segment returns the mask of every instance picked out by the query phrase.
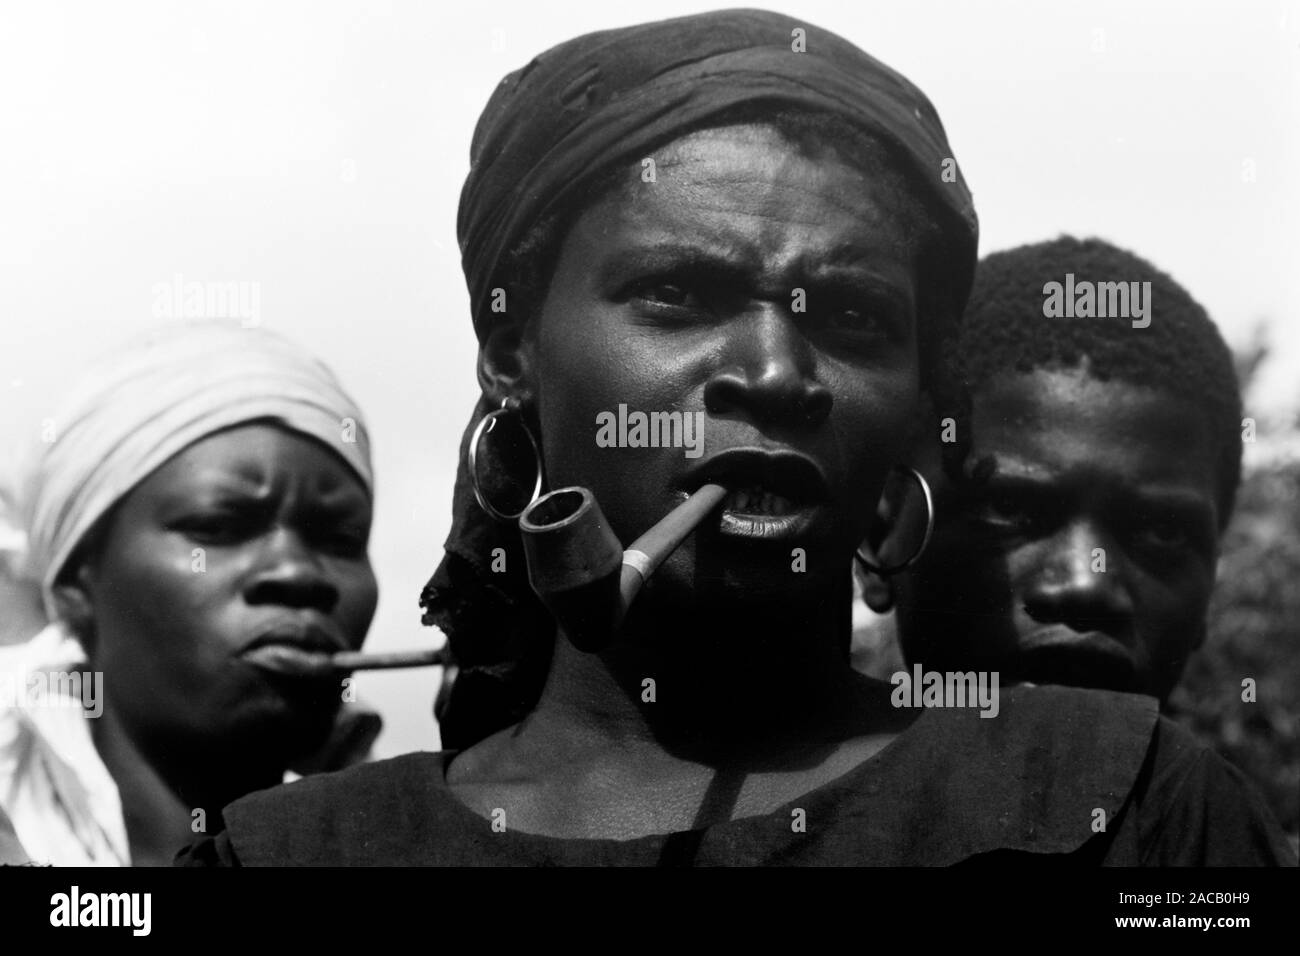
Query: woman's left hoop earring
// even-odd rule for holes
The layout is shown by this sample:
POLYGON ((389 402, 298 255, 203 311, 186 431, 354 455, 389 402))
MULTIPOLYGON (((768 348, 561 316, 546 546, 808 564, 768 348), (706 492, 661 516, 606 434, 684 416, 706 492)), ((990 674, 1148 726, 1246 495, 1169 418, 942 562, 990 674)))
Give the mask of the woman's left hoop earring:
POLYGON ((899 573, 914 564, 924 552, 931 538, 935 522, 935 511, 931 489, 925 479, 914 467, 898 465, 894 469, 905 473, 917 483, 923 493, 927 514, 925 531, 920 545, 914 553, 901 563, 893 566, 879 566, 863 555, 860 545, 855 551, 855 558, 864 569, 877 575, 886 577, 899 573))
POLYGON ((471 436, 468 449, 468 466, 472 488, 477 502, 484 511, 501 521, 516 521, 528 507, 540 497, 543 484, 543 473, 540 453, 536 441, 524 420, 518 398, 505 397, 499 408, 485 415, 479 422, 471 436), (535 481, 530 499, 518 512, 511 514, 496 509, 487 499, 480 486, 477 449, 480 439, 492 431, 499 417, 508 414, 520 414, 520 426, 532 449, 537 465, 535 481))

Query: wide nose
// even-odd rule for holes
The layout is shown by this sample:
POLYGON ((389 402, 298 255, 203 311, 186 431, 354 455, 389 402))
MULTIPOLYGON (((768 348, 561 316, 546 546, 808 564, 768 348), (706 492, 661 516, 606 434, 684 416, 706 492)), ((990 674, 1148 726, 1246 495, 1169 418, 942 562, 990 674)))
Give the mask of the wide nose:
POLYGON ((1109 538, 1096 523, 1088 520, 1077 520, 1065 526, 1043 544, 1031 573, 1031 580, 1022 593, 1026 612, 1038 623, 1062 623, 1080 632, 1097 630, 1117 635, 1128 629, 1134 610, 1124 583, 1120 556, 1109 538))
POLYGON ((761 425, 788 425, 807 428, 816 427, 828 418, 833 402, 830 390, 815 379, 815 359, 807 341, 788 309, 776 303, 764 302, 756 304, 737 321, 720 368, 706 384, 704 395, 706 410, 715 415, 745 415, 761 425))
POLYGON ((245 600, 252 605, 281 605, 295 608, 316 610, 329 615, 339 600, 339 592, 326 571, 317 553, 297 530, 278 526, 267 535, 255 569, 245 589, 245 600))

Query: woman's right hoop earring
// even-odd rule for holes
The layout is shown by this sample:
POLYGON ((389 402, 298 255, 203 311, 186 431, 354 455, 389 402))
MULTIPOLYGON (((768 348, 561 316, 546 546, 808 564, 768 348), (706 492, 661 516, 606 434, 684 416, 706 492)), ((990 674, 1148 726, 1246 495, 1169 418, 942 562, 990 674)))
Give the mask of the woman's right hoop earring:
POLYGON ((543 473, 540 453, 536 441, 522 418, 522 406, 516 397, 505 397, 499 408, 485 415, 479 422, 471 436, 468 449, 468 465, 470 478, 476 501, 483 510, 499 520, 506 521, 516 521, 527 508, 540 497, 543 484, 543 473), (536 478, 530 499, 519 511, 512 514, 500 511, 489 502, 481 487, 478 470, 478 445, 481 438, 491 433, 497 422, 498 418, 508 414, 520 415, 520 426, 532 449, 536 464, 536 478))
POLYGON ((862 554, 861 545, 855 551, 855 559, 868 571, 883 577, 887 577, 899 573, 914 564, 921 556, 927 547, 933 532, 935 521, 935 511, 931 489, 923 476, 914 467, 899 465, 894 469, 904 472, 916 482, 922 491, 927 511, 926 528, 921 542, 917 550, 902 563, 892 566, 878 566, 862 554))

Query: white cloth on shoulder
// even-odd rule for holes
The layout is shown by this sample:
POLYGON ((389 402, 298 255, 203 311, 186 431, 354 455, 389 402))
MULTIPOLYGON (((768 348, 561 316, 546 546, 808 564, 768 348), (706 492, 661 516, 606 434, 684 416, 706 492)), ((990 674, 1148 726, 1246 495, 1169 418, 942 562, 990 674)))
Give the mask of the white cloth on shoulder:
POLYGON ((130 851, 117 787, 94 746, 87 714, 93 693, 75 694, 88 683, 95 687, 82 646, 59 622, 51 624, 26 643, 0 648, 0 807, 8 817, 18 840, 32 864, 64 866, 130 866, 130 851))

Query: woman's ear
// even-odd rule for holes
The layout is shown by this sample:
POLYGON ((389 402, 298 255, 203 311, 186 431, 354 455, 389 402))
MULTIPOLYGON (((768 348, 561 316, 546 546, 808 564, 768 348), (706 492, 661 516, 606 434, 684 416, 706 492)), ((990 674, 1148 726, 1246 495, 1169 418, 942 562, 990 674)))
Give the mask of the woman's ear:
POLYGON ((52 589, 55 606, 59 617, 79 640, 88 656, 93 654, 95 637, 93 593, 91 586, 92 572, 87 562, 83 561, 78 565, 74 574, 62 576, 52 589))
POLYGON ((481 389, 492 403, 496 404, 506 397, 514 397, 527 405, 533 392, 535 343, 534 337, 526 333, 524 323, 504 321, 493 326, 487 333, 480 346, 478 362, 478 378, 481 389))
POLYGON ((896 602, 896 597, 893 586, 888 579, 864 568, 860 562, 855 562, 855 572, 861 590, 864 603, 875 613, 884 614, 893 610, 896 602))
MULTIPOLYGON (((875 516, 859 549, 860 553, 868 557, 877 566, 896 566, 910 554, 914 554, 920 543, 913 526, 917 524, 917 517, 907 498, 908 483, 899 484, 887 482, 878 501, 875 516)), ((896 588, 891 578, 868 569, 859 561, 855 561, 855 570, 864 601, 871 610, 881 614, 889 612, 894 608, 897 598, 896 588)))

